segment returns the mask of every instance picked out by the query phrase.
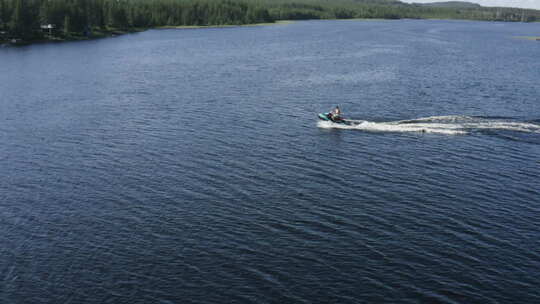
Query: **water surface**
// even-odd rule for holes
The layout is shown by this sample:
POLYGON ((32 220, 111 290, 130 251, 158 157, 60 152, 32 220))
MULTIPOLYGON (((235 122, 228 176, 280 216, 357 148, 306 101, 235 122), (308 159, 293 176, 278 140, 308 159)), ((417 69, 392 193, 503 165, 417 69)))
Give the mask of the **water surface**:
POLYGON ((378 303, 382 302, 429 303, 534 303, 540 301, 540 84, 540 43, 513 37, 538 35, 538 24, 406 20, 398 21, 313 21, 277 26, 184 30, 155 30, 102 40, 0 49, 0 303, 378 303), (347 117, 360 121, 359 125, 345 129, 317 122, 316 115, 339 104, 347 117))

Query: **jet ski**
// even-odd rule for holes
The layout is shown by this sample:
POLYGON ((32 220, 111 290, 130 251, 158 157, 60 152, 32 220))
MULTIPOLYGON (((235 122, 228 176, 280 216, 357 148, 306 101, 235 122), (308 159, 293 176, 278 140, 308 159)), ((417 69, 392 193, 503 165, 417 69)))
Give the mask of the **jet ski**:
POLYGON ((336 118, 333 117, 330 112, 326 113, 319 113, 318 116, 319 119, 325 121, 329 121, 338 124, 352 125, 352 122, 347 120, 340 117, 336 118))

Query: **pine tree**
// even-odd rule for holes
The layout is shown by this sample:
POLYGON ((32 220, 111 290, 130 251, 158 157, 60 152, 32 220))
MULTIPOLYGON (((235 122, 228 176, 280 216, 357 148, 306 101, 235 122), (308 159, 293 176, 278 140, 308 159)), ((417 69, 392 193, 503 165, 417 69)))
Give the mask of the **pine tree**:
POLYGON ((14 36, 20 38, 27 38, 29 31, 25 13, 26 9, 24 0, 16 0, 11 22, 11 31, 14 36))
POLYGON ((4 0, 0 0, 0 30, 5 30, 7 27, 9 13, 8 11, 7 4, 4 0))
POLYGON ((70 35, 71 27, 71 22, 69 14, 64 17, 63 30, 65 36, 69 36, 70 35))

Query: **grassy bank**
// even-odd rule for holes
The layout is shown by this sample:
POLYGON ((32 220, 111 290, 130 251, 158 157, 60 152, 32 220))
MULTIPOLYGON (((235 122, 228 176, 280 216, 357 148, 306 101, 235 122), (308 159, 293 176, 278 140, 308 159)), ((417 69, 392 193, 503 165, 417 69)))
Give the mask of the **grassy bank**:
POLYGON ((218 28, 241 27, 247 27, 260 26, 281 25, 285 25, 290 24, 296 22, 292 20, 279 20, 281 21, 263 23, 245 24, 241 24, 219 25, 192 25, 170 26, 164 26, 156 27, 156 29, 191 29, 212 28, 218 28))
POLYGON ((520 39, 540 41, 540 36, 517 36, 514 38, 520 39))

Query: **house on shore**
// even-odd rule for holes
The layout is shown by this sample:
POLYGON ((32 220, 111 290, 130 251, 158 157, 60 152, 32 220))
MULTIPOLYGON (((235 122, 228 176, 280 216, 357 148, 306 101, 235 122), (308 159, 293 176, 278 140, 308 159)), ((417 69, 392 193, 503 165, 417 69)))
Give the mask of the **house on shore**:
POLYGON ((54 31, 55 31, 56 27, 56 25, 52 24, 44 24, 40 26, 40 27, 42 31, 50 36, 52 36, 54 31))

